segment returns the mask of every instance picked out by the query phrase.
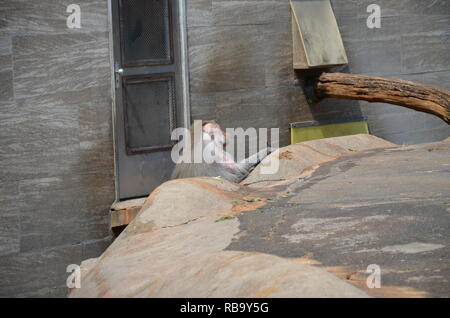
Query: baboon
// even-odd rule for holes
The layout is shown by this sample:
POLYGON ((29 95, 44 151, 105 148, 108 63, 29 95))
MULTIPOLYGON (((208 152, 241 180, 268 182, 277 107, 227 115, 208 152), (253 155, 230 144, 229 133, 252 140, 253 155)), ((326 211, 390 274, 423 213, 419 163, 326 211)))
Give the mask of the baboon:
POLYGON ((234 158, 225 150, 226 144, 226 136, 218 124, 212 121, 196 121, 190 129, 191 143, 191 153, 194 153, 194 148, 202 145, 202 149, 211 146, 214 150, 213 154, 215 160, 211 163, 207 163, 203 161, 200 163, 177 163, 170 179, 175 179, 197 177, 219 177, 233 182, 238 183, 245 179, 254 168, 258 164, 269 154, 275 150, 269 147, 264 149, 253 155, 239 162, 235 162, 234 158), (198 136, 194 136, 195 130, 203 132, 198 136), (199 125, 202 125, 200 129, 199 125))

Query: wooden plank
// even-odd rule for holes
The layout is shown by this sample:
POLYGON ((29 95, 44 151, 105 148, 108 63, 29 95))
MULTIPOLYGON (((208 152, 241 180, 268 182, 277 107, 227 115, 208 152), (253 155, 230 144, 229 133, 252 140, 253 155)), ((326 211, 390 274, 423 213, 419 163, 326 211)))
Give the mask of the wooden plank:
POLYGON ((127 225, 134 219, 139 212, 146 199, 147 198, 140 198, 136 199, 130 200, 114 203, 111 208, 111 228, 119 227, 127 225))
POLYGON ((292 18, 294 59, 294 68, 299 69, 304 69, 333 66, 347 64, 348 60, 335 17, 329 0, 320 0, 298 1, 291 1, 292 18))
POLYGON ((305 50, 301 36, 297 22, 293 13, 292 16, 292 24, 293 28, 292 32, 293 40, 293 65, 294 69, 307 69, 309 68, 309 64, 306 57, 305 50))

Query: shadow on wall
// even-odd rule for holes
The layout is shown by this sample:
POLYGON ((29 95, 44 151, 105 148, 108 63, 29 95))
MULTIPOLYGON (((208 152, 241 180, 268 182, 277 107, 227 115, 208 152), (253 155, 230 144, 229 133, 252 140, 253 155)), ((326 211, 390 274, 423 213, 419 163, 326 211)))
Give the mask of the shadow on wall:
POLYGON ((313 82, 324 72, 334 72, 351 73, 350 67, 347 65, 344 66, 304 70, 295 70, 299 88, 303 90, 306 96, 313 119, 313 120, 318 121, 330 120, 346 118, 358 118, 363 117, 359 101, 352 100, 336 99, 332 98, 319 101, 314 100, 313 95, 313 82))

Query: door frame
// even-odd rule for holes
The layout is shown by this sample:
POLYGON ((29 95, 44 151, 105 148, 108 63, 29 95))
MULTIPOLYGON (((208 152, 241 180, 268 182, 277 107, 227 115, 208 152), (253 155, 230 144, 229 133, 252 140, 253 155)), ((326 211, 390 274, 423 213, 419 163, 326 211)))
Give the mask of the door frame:
MULTIPOLYGON (((180 53, 180 70, 181 86, 182 92, 179 93, 182 97, 183 123, 185 128, 190 128, 191 121, 190 106, 189 79, 188 45, 187 38, 187 27, 186 0, 173 0, 172 6, 177 6, 178 17, 179 21, 178 25, 179 29, 180 53)), ((121 123, 117 123, 116 108, 116 77, 117 67, 115 57, 115 41, 120 41, 120 35, 113 32, 114 29, 113 25, 114 21, 113 10, 113 0, 107 0, 108 10, 108 21, 109 47, 111 78, 112 117, 113 140, 114 160, 115 203, 116 202, 120 201, 119 190, 119 162, 117 149, 118 147, 117 128, 121 123)))

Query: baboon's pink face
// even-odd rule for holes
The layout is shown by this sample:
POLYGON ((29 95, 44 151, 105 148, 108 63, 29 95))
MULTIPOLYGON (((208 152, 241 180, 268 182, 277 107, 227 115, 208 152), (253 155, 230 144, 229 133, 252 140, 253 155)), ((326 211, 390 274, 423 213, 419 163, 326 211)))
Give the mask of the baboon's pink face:
POLYGON ((203 140, 206 141, 210 141, 214 142, 215 146, 220 148, 224 148, 226 144, 226 136, 217 123, 213 123, 209 122, 211 123, 206 123, 203 127, 203 140))

